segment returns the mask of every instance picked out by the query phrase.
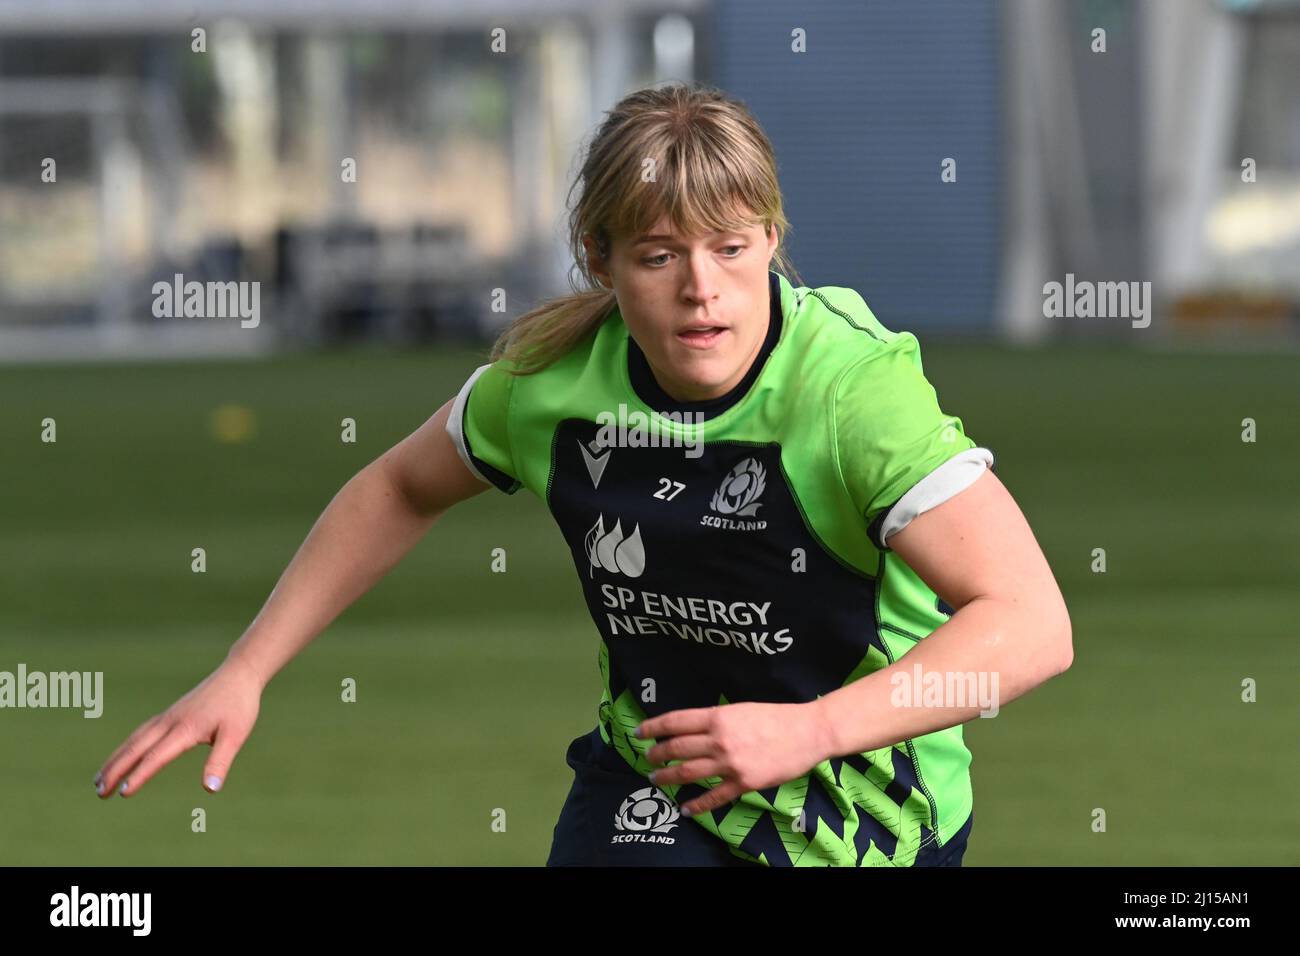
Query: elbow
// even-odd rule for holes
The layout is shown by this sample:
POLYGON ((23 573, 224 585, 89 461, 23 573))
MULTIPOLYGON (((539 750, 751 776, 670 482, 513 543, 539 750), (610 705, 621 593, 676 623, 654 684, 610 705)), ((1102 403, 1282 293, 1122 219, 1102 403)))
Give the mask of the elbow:
POLYGON ((1068 670, 1074 661, 1072 623, 1062 596, 1057 595, 1030 603, 1022 599, 1008 598, 1003 605, 1006 622, 1012 622, 1019 650, 1016 654, 1021 677, 1032 688, 1068 670))
POLYGON ((1049 603, 1042 603, 1031 609, 1022 610, 1019 619, 1022 636, 1026 647, 1032 648, 1032 654, 1025 655, 1023 664, 1024 676, 1031 686, 1037 686, 1068 670, 1073 662, 1072 623, 1063 601, 1049 603))

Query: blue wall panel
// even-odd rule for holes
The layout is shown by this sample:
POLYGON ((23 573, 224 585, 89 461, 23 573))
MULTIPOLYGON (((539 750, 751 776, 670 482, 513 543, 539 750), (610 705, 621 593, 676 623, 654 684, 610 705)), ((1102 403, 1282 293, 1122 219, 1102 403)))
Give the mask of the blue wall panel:
POLYGON ((998 10, 993 0, 922 0, 878 2, 778 2, 774 0, 719 0, 710 23, 713 72, 707 79, 747 102, 774 141, 792 229, 789 248, 795 264, 808 285, 846 285, 858 289, 887 328, 984 330, 992 325, 1001 251, 1001 127, 998 10), (940 182, 941 162, 946 156, 957 160, 957 182, 940 182), (807 53, 791 52, 791 31, 799 26, 807 32, 807 53))

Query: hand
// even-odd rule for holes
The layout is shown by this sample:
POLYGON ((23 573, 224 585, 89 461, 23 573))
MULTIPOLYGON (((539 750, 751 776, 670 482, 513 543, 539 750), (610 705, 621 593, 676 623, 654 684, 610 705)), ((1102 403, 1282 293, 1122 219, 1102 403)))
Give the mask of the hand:
POLYGON ((211 744, 214 748, 204 767, 203 785, 210 793, 219 790, 227 775, 235 755, 250 734, 259 712, 263 681, 251 667, 238 658, 228 658, 220 667, 162 714, 153 717, 137 728, 104 764, 95 779, 96 792, 103 799, 120 791, 124 797, 134 795, 159 769, 199 743, 211 744), (117 783, 125 778, 122 790, 117 783))
POLYGON ((647 750, 646 757, 654 765, 680 759, 686 762, 653 772, 652 781, 655 785, 693 782, 712 777, 723 777, 722 782, 700 797, 681 806, 687 816, 714 809, 744 793, 779 785, 799 777, 833 754, 833 738, 819 701, 802 704, 738 703, 715 707, 677 710, 642 721, 638 733, 643 738, 671 737, 647 750))

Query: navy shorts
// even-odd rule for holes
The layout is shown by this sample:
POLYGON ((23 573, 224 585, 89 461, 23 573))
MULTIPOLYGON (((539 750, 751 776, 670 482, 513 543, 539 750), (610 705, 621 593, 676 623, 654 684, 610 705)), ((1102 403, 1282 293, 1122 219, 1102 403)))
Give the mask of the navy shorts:
MULTIPOLYGON (((603 742, 598 729, 572 740, 565 759, 576 775, 555 827, 547 866, 694 866, 763 867, 732 854, 724 842, 687 817, 681 816, 674 802, 645 778, 635 773, 617 752, 603 742)), ((943 847, 928 846, 917 855, 915 866, 960 866, 973 821, 973 814, 943 847)))

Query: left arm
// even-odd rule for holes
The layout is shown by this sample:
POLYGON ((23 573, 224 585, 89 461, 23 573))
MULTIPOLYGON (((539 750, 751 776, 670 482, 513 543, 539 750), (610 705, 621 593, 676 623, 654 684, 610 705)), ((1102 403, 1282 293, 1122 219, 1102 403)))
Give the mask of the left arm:
MULTIPOLYGON (((916 668, 947 678, 950 673, 986 674, 998 692, 994 707, 1015 699, 1069 667, 1073 659, 1071 625, 1061 592, 1024 516, 1007 489, 992 471, 986 471, 967 489, 914 519, 887 543, 939 597, 957 612, 893 664, 820 698, 813 704, 822 711, 830 752, 824 756, 870 751, 970 720, 983 710, 978 702, 964 706, 894 706, 890 694, 902 679, 912 680, 916 668)), ((912 687, 912 700, 921 699, 921 688, 912 687)))
POLYGON ((655 772, 654 783, 683 783, 721 775, 723 782, 683 807, 689 814, 716 808, 744 793, 787 782, 832 756, 870 751, 971 720, 984 708, 978 700, 961 706, 922 705, 922 688, 912 688, 913 706, 897 706, 893 693, 900 680, 912 680, 916 668, 946 677, 949 673, 986 674, 998 691, 995 707, 1016 698, 1069 667, 1072 660, 1071 625, 1060 590, 1026 520, 1010 493, 991 471, 986 471, 968 488, 915 518, 887 543, 955 613, 895 663, 807 704, 744 703, 671 712, 642 722, 641 736, 674 738, 652 747, 646 756, 656 764, 678 759, 687 761, 655 772))

